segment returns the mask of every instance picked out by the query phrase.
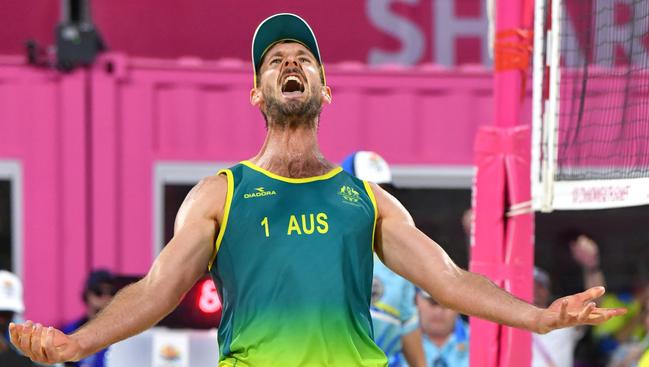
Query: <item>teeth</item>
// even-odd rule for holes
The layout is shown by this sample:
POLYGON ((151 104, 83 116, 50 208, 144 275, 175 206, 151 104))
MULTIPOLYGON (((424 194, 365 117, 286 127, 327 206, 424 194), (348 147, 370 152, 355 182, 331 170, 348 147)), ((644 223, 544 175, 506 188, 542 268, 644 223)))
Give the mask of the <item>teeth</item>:
POLYGON ((298 82, 300 85, 302 84, 300 80, 300 79, 295 76, 289 76, 285 79, 284 84, 285 84, 289 81, 293 80, 294 81, 298 82))

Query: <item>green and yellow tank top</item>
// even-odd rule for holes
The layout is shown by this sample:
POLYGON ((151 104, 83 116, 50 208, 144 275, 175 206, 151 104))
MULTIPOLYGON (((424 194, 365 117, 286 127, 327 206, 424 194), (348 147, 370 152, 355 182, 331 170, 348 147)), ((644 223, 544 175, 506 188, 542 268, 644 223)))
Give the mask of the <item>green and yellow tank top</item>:
POLYGON ((280 366, 284 367, 297 366, 387 366, 386 356, 374 343, 370 312, 370 303, 373 267, 373 242, 377 211, 373 194, 368 184, 337 168, 322 176, 300 179, 285 178, 265 170, 247 161, 223 171, 229 182, 223 221, 215 246, 215 257, 210 264, 210 271, 223 301, 222 319, 218 334, 220 349, 220 366, 280 366))

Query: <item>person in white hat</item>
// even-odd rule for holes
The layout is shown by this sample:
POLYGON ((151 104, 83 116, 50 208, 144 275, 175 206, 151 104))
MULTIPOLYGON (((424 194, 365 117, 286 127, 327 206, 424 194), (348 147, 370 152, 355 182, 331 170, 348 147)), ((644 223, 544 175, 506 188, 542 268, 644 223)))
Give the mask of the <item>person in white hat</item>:
POLYGON ((297 15, 284 13, 271 16, 260 24, 253 38, 254 85, 250 93, 250 104, 259 108, 267 124, 266 138, 258 154, 199 182, 189 193, 176 218, 175 233, 142 280, 121 290, 96 318, 71 335, 30 322, 10 326, 11 341, 36 362, 77 361, 116 342, 146 330, 174 309, 184 295, 208 268, 222 296, 223 312, 219 329, 220 367, 299 366, 347 366, 386 367, 387 357, 374 341, 370 312, 373 254, 377 254, 389 268, 423 289, 442 304, 466 314, 540 333, 579 324, 600 324, 626 310, 597 308, 592 301, 605 293, 601 287, 565 297, 542 309, 518 299, 482 276, 459 268, 438 244, 417 229, 408 211, 390 194, 375 184, 357 179, 326 159, 317 144, 321 108, 332 101, 331 89, 327 86, 320 52, 311 27, 297 15))
POLYGON ((23 294, 22 284, 19 278, 9 271, 4 270, 0 270, 0 366, 5 367, 24 367, 35 366, 27 358, 19 354, 10 344, 8 338, 8 331, 9 325, 14 319, 16 314, 20 314, 24 312, 23 294))

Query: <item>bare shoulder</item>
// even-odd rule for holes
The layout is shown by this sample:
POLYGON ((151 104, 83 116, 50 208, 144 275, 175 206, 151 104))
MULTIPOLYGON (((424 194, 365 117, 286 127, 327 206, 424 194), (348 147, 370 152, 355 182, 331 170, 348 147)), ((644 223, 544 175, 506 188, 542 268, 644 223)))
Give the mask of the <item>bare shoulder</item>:
POLYGON ((228 187, 227 177, 223 174, 219 174, 206 177, 200 180, 191 190, 186 199, 190 201, 197 201, 199 205, 211 210, 222 209, 225 203, 228 187))
POLYGON ((209 219, 220 223, 223 215, 223 211, 225 204, 228 187, 227 179, 225 175, 213 175, 201 179, 191 190, 187 195, 183 202, 176 218, 176 228, 189 220, 198 219, 209 219))
POLYGON ((378 185, 373 183, 370 183, 371 188, 376 200, 379 220, 391 219, 404 220, 414 224, 413 219, 405 207, 392 195, 378 185))
POLYGON ((216 175, 213 175, 202 178, 192 190, 201 191, 201 193, 216 193, 222 191, 224 195, 227 191, 227 179, 225 174, 220 174, 216 175))

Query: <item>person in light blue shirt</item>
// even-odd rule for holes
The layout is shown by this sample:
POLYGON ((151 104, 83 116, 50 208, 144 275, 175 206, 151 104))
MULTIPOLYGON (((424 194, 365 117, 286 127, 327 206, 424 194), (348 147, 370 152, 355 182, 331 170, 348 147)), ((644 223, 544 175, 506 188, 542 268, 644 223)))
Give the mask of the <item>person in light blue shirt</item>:
MULTIPOLYGON (((370 313, 371 311, 375 342, 387 355, 390 367, 410 366, 411 367, 426 366, 422 344, 421 333, 419 326, 417 309, 414 302, 415 292, 415 285, 389 270, 375 255, 370 313)), ((348 156, 342 164, 343 169, 363 180, 379 184, 384 188, 390 191, 392 179, 389 167, 383 158, 376 153, 367 151, 358 151, 348 156)))
POLYGON ((469 367, 469 329, 467 324, 459 315, 456 311, 446 308, 439 304, 431 297, 426 292, 419 290, 416 297, 416 301, 423 333, 423 344, 427 362, 429 367, 469 367))
MULTIPOLYGON (((400 353, 404 345, 408 343, 407 337, 413 338, 415 343, 421 342, 417 310, 414 304, 415 288, 412 284, 389 270, 376 256, 374 262, 374 273, 372 289, 372 303, 370 308, 374 329, 375 341, 387 355, 389 359, 389 366, 403 366, 402 357, 400 353)), ((407 357, 409 351, 404 351, 407 357)), ((417 364, 413 361, 412 366, 417 364)))

